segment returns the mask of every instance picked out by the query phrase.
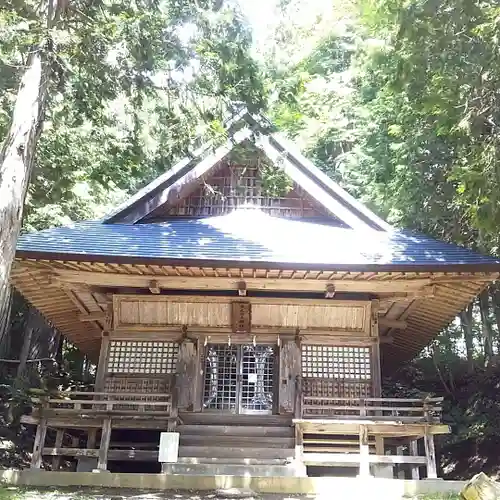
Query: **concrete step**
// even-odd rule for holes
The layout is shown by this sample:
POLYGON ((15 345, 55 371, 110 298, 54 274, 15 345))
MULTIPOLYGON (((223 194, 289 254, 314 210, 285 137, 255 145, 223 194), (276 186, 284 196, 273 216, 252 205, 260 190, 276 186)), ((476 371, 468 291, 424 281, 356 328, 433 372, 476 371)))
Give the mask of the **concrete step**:
POLYGON ((246 447, 259 448, 257 447, 268 448, 283 448, 290 449, 294 447, 296 441, 291 437, 248 436, 218 435, 213 436, 209 435, 187 435, 181 432, 180 439, 180 446, 231 447, 241 448, 246 447))
POLYGON ((199 446, 179 446, 179 457, 200 457, 223 458, 236 458, 241 459, 250 458, 261 458, 265 459, 272 458, 276 459, 281 458, 286 459, 294 456, 294 449, 289 449, 275 448, 233 447, 199 446))
POLYGON ((230 426, 220 425, 191 424, 177 426, 176 431, 183 435, 205 435, 222 436, 226 435, 237 436, 254 436, 258 437, 262 436, 271 437, 294 437, 294 431, 293 427, 287 426, 265 426, 263 427, 251 425, 234 425, 230 426))
POLYGON ((187 475, 219 476, 220 475, 256 477, 287 477, 306 476, 305 468, 296 468, 292 465, 244 465, 222 464, 196 464, 174 463, 170 463, 163 466, 163 472, 168 474, 187 475))
POLYGON ((258 426, 262 427, 273 426, 292 426, 292 417, 288 415, 241 415, 205 412, 197 413, 191 413, 183 412, 179 414, 181 425, 206 425, 239 426, 258 426))

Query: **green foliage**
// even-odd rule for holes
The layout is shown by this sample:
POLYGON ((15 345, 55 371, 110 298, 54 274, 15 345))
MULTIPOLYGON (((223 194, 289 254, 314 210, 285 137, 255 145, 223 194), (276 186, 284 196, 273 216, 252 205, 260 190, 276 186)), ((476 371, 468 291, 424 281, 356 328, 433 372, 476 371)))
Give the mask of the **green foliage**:
POLYGON ((244 103, 256 111, 264 105, 263 85, 258 67, 248 53, 252 39, 235 6, 208 1, 142 0, 138 2, 76 0, 69 2, 58 23, 49 33, 44 26, 43 2, 8 2, 0 7, 0 138, 5 133, 27 51, 42 40, 53 71, 49 87, 49 107, 36 158, 36 165, 27 199, 25 229, 29 230, 66 223, 71 220, 101 216, 114 205, 168 168, 187 153, 194 139, 215 133, 213 124, 221 121, 234 105, 244 103))

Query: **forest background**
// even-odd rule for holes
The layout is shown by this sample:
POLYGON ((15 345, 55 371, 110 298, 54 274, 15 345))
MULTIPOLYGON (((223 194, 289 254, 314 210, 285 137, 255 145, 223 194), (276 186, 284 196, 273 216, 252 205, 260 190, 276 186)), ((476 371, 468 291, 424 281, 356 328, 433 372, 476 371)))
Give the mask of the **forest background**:
MULTIPOLYGON (((39 113, 34 119, 33 163, 27 171, 26 194, 20 189, 12 203, 24 208, 21 231, 31 231, 100 216, 195 149, 199 141, 222 134, 225 115, 242 105, 267 114, 281 131, 291 137, 320 168, 393 225, 411 229, 499 257, 500 206, 500 6, 493 0, 280 0, 275 2, 206 0, 6 0, 0 7, 0 139, 5 140, 0 160, 0 199, 6 177, 6 152, 20 103, 18 88, 40 53, 44 68, 35 98, 39 113)), ((410 364, 385 381, 385 393, 406 396, 431 392, 446 397, 445 419, 454 432, 439 443, 442 474, 449 478, 467 477, 481 470, 495 474, 500 472, 500 320, 500 286, 492 285, 410 364)), ((91 383, 95 367, 13 291, 8 290, 0 296, 0 365, 5 425, 0 455, 6 465, 22 464, 33 435, 17 423, 28 386, 79 386, 91 383)), ((20 220, 8 217, 0 200, 2 231, 9 232, 20 220)))

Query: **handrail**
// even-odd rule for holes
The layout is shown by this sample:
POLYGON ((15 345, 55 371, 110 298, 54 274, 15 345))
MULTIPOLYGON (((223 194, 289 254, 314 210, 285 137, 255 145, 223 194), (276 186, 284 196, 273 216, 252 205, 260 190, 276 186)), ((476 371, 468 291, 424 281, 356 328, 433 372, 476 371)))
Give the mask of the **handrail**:
POLYGON ((39 398, 32 399, 41 409, 44 413, 51 412, 58 414, 78 414, 83 413, 87 415, 113 414, 140 415, 160 415, 168 417, 175 417, 172 394, 166 393, 159 393, 143 394, 120 392, 122 393, 90 392, 75 391, 55 393, 39 398))
POLYGON ((325 418, 341 419, 347 417, 357 419, 365 419, 385 421, 416 422, 426 422, 433 423, 440 422, 443 398, 433 398, 429 397, 423 398, 356 398, 313 396, 302 396, 302 418, 325 418))

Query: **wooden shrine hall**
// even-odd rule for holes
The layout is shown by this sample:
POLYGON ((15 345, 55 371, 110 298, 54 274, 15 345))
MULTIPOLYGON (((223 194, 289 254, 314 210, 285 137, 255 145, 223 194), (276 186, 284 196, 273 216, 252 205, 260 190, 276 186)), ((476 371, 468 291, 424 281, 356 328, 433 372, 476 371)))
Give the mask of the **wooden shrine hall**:
POLYGON ((303 156, 263 118, 244 111, 228 126, 227 142, 203 146, 138 192, 103 220, 82 222, 21 236, 11 282, 72 343, 95 360, 97 368, 93 390, 81 392, 60 392, 40 397, 23 422, 37 426, 31 467, 61 468, 62 460, 78 462, 78 470, 118 470, 125 463, 128 471, 202 474, 306 475, 311 466, 329 467, 335 473, 416 478, 437 476, 434 436, 450 432, 441 421, 441 399, 432 397, 409 399, 383 397, 381 377, 415 356, 491 282, 499 277, 500 263, 495 259, 414 233, 396 230, 353 198, 303 156))

